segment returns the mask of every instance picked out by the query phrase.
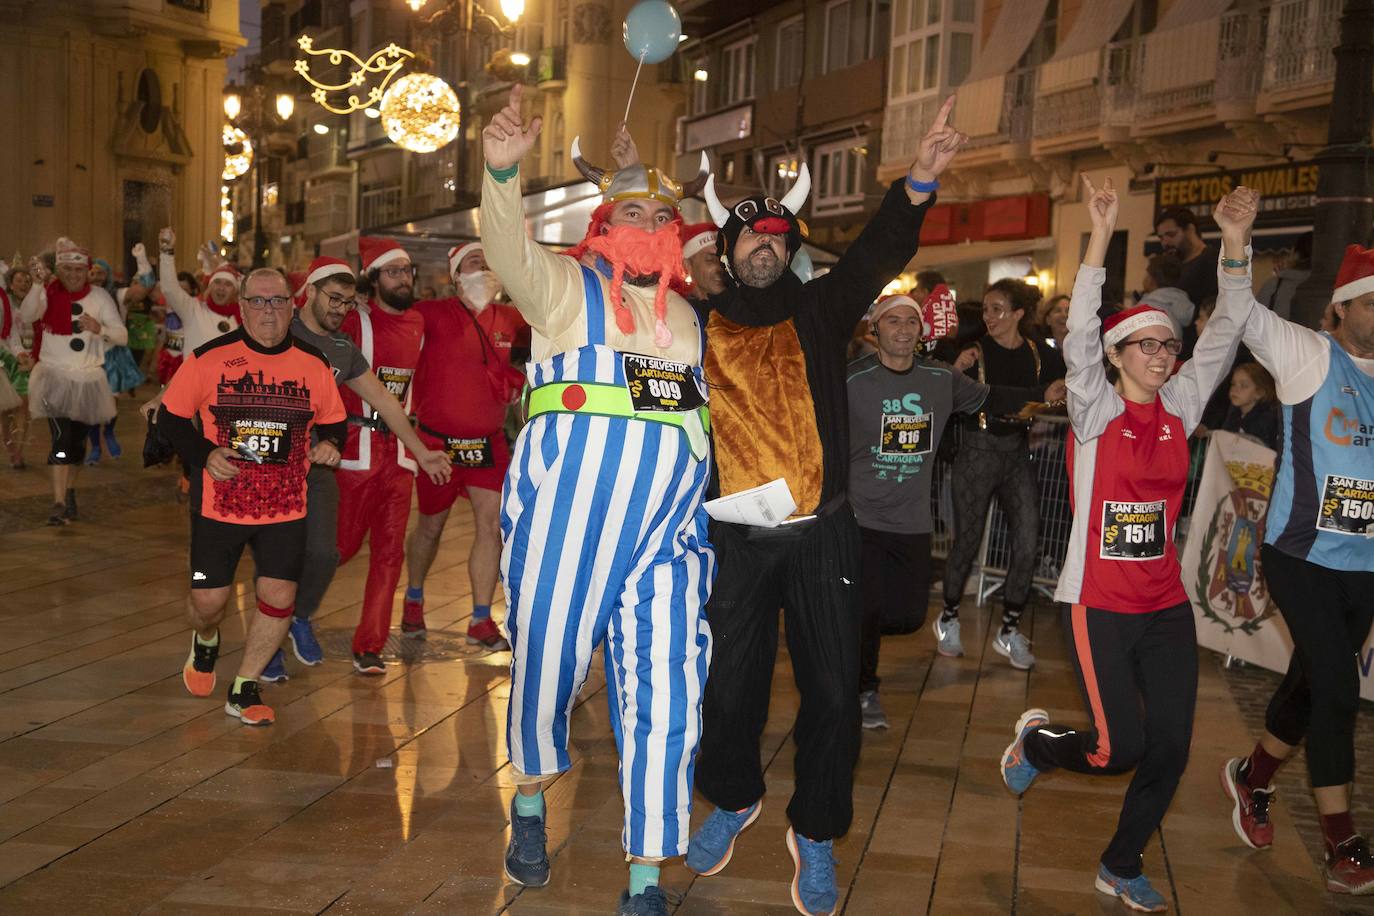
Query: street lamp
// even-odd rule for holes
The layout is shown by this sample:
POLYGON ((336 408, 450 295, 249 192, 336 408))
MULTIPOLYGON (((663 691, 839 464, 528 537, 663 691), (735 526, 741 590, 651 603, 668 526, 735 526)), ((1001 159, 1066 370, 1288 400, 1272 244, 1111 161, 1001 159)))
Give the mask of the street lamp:
POLYGON ((285 125, 294 113, 294 97, 285 92, 271 93, 259 68, 250 71, 250 85, 242 88, 235 86, 226 87, 223 102, 224 111, 232 126, 247 136, 256 152, 255 171, 254 242, 252 264, 255 268, 265 266, 267 258, 266 237, 262 227, 262 217, 267 146, 267 135, 285 125))

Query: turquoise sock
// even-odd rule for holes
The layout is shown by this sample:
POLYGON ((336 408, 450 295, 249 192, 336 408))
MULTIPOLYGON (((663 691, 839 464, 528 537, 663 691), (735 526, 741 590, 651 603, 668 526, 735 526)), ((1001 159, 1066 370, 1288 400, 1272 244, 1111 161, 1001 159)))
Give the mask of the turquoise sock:
POLYGON ((473 605, 472 621, 477 622, 490 618, 490 605, 473 605))
POLYGON ((648 886, 658 886, 660 877, 660 867, 656 865, 651 865, 635 863, 631 863, 629 867, 629 895, 633 896, 643 893, 648 886))
POLYGON ((543 817, 545 810, 545 804, 542 791, 534 795, 527 795, 517 792, 515 799, 515 811, 518 816, 525 817, 543 817))
POLYGON ((423 601, 424 595, 423 586, 419 587, 407 587, 405 594, 405 599, 412 601, 423 601))

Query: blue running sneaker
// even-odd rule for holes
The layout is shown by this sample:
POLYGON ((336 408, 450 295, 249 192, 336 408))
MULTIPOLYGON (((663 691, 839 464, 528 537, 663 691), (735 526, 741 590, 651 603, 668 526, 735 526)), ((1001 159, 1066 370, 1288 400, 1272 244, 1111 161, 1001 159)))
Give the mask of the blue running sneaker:
POLYGON ((733 812, 717 808, 691 837, 685 863, 688 869, 703 877, 713 876, 725 868, 731 860, 736 839, 740 833, 757 819, 761 811, 761 800, 742 812, 733 812))
POLYGON ((284 665, 284 650, 278 649, 272 657, 258 678, 261 683, 279 683, 287 681, 289 677, 284 665))
POLYGON ((649 886, 640 894, 630 896, 628 890, 622 893, 621 899, 617 911, 617 916, 668 916, 669 912, 668 901, 664 893, 656 886, 649 886))
POLYGON ((836 861, 833 857, 832 841, 813 841, 797 834, 790 826, 786 835, 787 847, 793 859, 796 870, 791 888, 793 903, 797 910, 806 916, 824 916, 833 912, 838 899, 835 869, 836 861))
POLYGON ((1042 709, 1029 709, 1022 714, 1015 726, 1016 738, 1007 748, 1001 759, 1002 776, 1007 787, 1018 795, 1023 794, 1030 786, 1040 771, 1026 760, 1023 753, 1023 743, 1026 736, 1032 731, 1048 723, 1048 713, 1042 709))
POLYGON ((1100 865, 1095 884, 1096 889, 1102 893, 1118 897, 1130 909, 1143 912, 1164 912, 1168 909, 1166 899, 1154 889, 1149 881, 1143 874, 1131 879, 1120 878, 1109 871, 1104 865, 1100 865))
POLYGON ((550 864, 546 849, 547 837, 544 817, 533 816, 529 817, 519 816, 515 809, 515 799, 512 798, 510 810, 511 836, 505 855, 504 866, 505 874, 511 881, 527 887, 541 887, 547 885, 550 879, 550 864))
POLYGON ((301 663, 311 667, 321 664, 323 660, 322 650, 314 635, 310 621, 292 616, 288 633, 294 654, 301 663))

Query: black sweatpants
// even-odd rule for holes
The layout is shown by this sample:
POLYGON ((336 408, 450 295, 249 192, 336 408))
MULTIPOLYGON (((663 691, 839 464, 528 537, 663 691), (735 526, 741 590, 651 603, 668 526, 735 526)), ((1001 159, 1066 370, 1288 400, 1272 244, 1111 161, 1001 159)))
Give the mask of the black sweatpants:
POLYGON ((1010 539, 1010 559, 1003 592, 1004 603, 1019 608, 1025 605, 1029 597, 1036 560, 1039 528, 1039 496, 1034 461, 1022 436, 1014 437, 1015 448, 979 448, 980 437, 995 438, 986 433, 967 433, 953 465, 951 487, 954 509, 954 539, 945 564, 944 597, 947 606, 955 606, 961 601, 968 576, 980 550, 989 506, 995 494, 1007 519, 1010 539))
POLYGON ((861 545, 860 590, 862 609, 861 655, 859 681, 859 692, 878 690, 880 680, 877 674, 881 636, 885 634, 907 634, 920 630, 926 618, 931 570, 931 535, 893 533, 860 527, 861 545))
POLYGON ((1063 627, 1093 725, 1087 730, 1073 730, 1051 723, 1029 734, 1024 743, 1025 758, 1040 771, 1061 768, 1085 774, 1114 774, 1136 769, 1124 799, 1116 831, 1100 860, 1115 875, 1129 879, 1140 875, 1143 848, 1162 822, 1187 763, 1196 702, 1198 662, 1194 611, 1188 602, 1145 614, 1122 613, 1076 605, 1064 608, 1063 627))
POLYGON ((1288 745, 1299 745, 1305 738, 1308 766, 1312 787, 1340 786, 1354 780, 1354 734, 1359 703, 1359 656, 1374 619, 1374 572, 1336 570, 1306 561, 1266 544, 1261 549, 1261 561, 1268 586, 1290 631, 1295 647, 1287 673, 1270 702, 1266 716, 1266 730, 1288 745))
POLYGON ((718 557, 717 575, 706 610, 713 637, 712 658, 703 700, 703 733, 695 776, 696 789, 712 804, 726 810, 742 810, 760 799, 765 791, 759 744, 768 716, 771 681, 777 652, 779 607, 784 617, 787 645, 801 701, 795 724, 794 791, 787 812, 793 828, 805 838, 821 841, 843 836, 851 824, 853 770, 858 758, 861 731, 858 686, 860 622, 859 599, 859 532, 847 503, 802 531, 769 531, 711 522, 710 536, 718 557))

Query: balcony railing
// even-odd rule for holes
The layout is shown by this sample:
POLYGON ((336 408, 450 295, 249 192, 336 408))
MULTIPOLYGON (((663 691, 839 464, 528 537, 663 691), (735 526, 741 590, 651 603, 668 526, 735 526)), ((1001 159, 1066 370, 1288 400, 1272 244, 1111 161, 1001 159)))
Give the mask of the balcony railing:
POLYGON ((1339 23, 1342 6, 1341 0, 1280 0, 1271 7, 1269 25, 1268 55, 1264 77, 1264 88, 1271 91, 1295 88, 1303 85, 1327 81, 1334 78, 1335 62, 1332 50, 1339 42, 1339 23))
POLYGON ((1034 67, 1011 72, 1006 75, 1002 109, 997 132, 991 135, 976 137, 969 142, 969 148, 980 148, 1009 143, 1019 145, 1027 144, 1032 137, 1034 116, 1034 102, 1037 71, 1034 67))
POLYGON ((1215 93, 1217 103, 1254 100, 1258 93, 1263 79, 1268 15, 1268 10, 1234 12, 1226 14, 1221 18, 1220 41, 1215 93))
POLYGON ((1036 102, 1033 133, 1037 139, 1067 135, 1096 128, 1102 121, 1102 100, 1098 87, 1095 83, 1042 96, 1036 102))
POLYGON ((883 130, 882 161, 908 163, 914 160, 920 140, 931 123, 942 100, 936 94, 927 98, 912 100, 889 106, 884 117, 883 130))
POLYGON ((359 224, 363 229, 386 225, 398 221, 402 213, 402 190, 399 184, 364 190, 360 195, 359 206, 359 224))
POLYGON ((1106 126, 1128 126, 1133 122, 1140 83, 1141 67, 1143 59, 1143 42, 1137 38, 1125 41, 1110 43, 1104 49, 1102 76, 1100 84, 1102 107, 1102 124, 1106 126))

